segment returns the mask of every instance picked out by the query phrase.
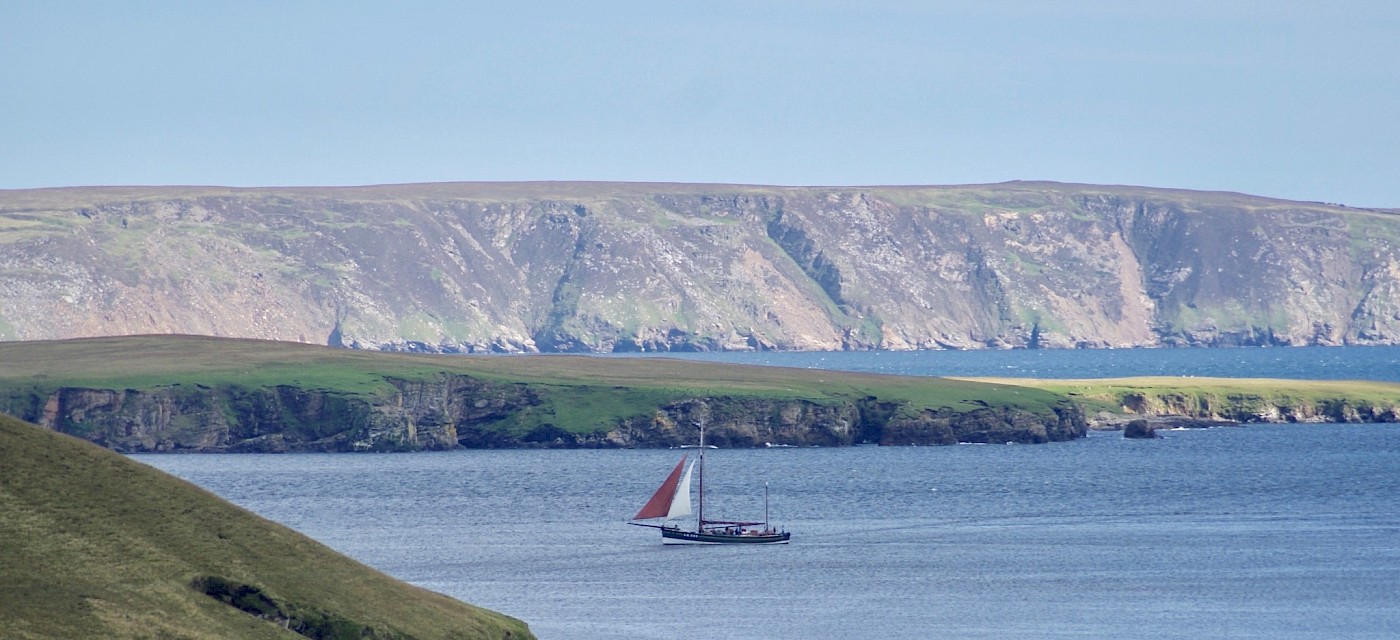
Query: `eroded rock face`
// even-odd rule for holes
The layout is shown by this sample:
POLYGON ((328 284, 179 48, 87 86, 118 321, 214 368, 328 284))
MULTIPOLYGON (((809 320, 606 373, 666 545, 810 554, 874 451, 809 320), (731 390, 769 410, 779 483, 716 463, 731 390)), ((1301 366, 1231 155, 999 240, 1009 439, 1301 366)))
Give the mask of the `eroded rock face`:
POLYGON ((1067 440, 1085 436, 1086 427, 1082 411, 1077 407, 1066 407, 1058 410, 1054 420, 1048 420, 1028 412, 1013 410, 980 409, 964 414, 958 414, 946 411, 925 411, 916 418, 895 418, 881 431, 879 443, 885 445, 954 444, 961 443, 1011 443, 1032 444, 1067 440))
POLYGON ((866 442, 893 445, 924 445, 963 442, 1043 442, 1083 437, 1086 423, 1077 408, 1067 404, 1048 417, 1017 411, 928 412, 914 419, 895 419, 899 406, 877 402, 821 404, 808 401, 718 397, 690 399, 659 407, 590 433, 572 433, 549 423, 524 431, 510 427, 512 420, 540 403, 534 391, 525 385, 488 383, 464 376, 446 375, 427 381, 394 381, 396 391, 374 402, 288 387, 263 390, 168 387, 141 392, 62 388, 44 398, 20 397, 0 399, 0 408, 13 415, 124 452, 173 451, 220 452, 351 451, 435 450, 462 447, 672 447, 697 443, 696 422, 708 424, 708 442, 721 447, 802 446, 845 446, 866 442))
POLYGON ((1225 423, 1318 423, 1323 422, 1346 423, 1386 423, 1400 421, 1400 407, 1383 403, 1377 404, 1340 398, 1317 401, 1295 398, 1286 402, 1244 394, 1236 394, 1226 398, 1167 393, 1163 394, 1131 393, 1122 398, 1123 409, 1128 413, 1156 417, 1174 417, 1197 421, 1225 423))
POLYGON ((1140 420, 1132 420, 1126 423, 1123 428, 1123 437, 1131 439, 1152 439, 1158 437, 1152 424, 1146 420, 1138 419, 1140 420))
MULTIPOLYGON (((23 401, 9 400, 6 413, 123 452, 162 451, 261 452, 353 450, 354 444, 349 434, 367 431, 372 424, 373 408, 365 402, 333 394, 284 386, 260 390, 174 386, 151 390, 112 390, 61 388, 48 396, 40 413, 25 412, 23 401)), ((402 448, 436 448, 430 436, 406 441, 402 448)))
POLYGON ((319 189, 128 188, 0 191, 0 215, 22 231, 0 237, 0 339, 25 340, 144 333, 179 333, 272 339, 398 351, 477 352, 1188 346, 1192 345, 1400 344, 1400 214, 1218 193, 1036 183, 949 187, 798 188, 584 183, 413 185, 319 189))

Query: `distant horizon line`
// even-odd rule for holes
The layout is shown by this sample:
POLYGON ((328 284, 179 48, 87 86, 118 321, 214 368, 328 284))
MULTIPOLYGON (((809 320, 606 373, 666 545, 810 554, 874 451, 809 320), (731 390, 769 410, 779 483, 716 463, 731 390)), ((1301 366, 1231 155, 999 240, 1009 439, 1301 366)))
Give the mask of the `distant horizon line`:
POLYGON ((614 185, 634 187, 705 187, 794 190, 811 189, 951 189, 989 187, 1038 186, 1183 192, 1245 197, 1364 210, 1391 212, 1400 211, 1400 207, 1359 206, 1320 200, 1298 200, 1231 190, 1152 186, 1148 185, 1078 182, 1042 179, 1017 179, 993 182, 941 183, 798 184, 727 182, 693 182, 666 180, 572 180, 545 179, 541 180, 457 180, 340 184, 276 184, 249 186, 217 184, 105 184, 0 188, 0 193, 55 191, 110 190, 123 191, 148 189, 253 191, 304 190, 331 191, 335 190, 392 189, 435 186, 595 186, 614 185))

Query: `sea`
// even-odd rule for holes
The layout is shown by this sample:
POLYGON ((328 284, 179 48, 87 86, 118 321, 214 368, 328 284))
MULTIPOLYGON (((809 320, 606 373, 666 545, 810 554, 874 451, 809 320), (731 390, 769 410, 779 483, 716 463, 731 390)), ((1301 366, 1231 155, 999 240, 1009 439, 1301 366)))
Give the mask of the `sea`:
MULTIPOLYGON (((657 531, 625 524, 687 450, 466 450, 430 453, 132 455, 402 580, 523 619, 542 640, 693 638, 1113 638, 1400 638, 1400 424, 1285 424, 1165 431, 1155 440, 1125 440, 1119 432, 1094 432, 1076 441, 1045 444, 711 450, 706 453, 706 515, 755 520, 767 516, 793 536, 784 546, 663 546, 657 531)), ((1083 378, 1152 375, 1400 380, 1400 347, 1291 348, 693 354, 684 357, 745 363, 925 375, 1083 378)))

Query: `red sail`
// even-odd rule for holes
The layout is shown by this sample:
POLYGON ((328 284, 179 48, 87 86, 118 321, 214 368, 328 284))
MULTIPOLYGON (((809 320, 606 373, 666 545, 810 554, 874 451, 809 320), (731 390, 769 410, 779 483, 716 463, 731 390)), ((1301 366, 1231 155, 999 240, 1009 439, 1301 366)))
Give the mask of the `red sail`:
POLYGON ((655 518, 663 518, 667 516, 679 482, 683 466, 687 458, 683 456, 671 473, 645 505, 632 519, 637 520, 655 518))

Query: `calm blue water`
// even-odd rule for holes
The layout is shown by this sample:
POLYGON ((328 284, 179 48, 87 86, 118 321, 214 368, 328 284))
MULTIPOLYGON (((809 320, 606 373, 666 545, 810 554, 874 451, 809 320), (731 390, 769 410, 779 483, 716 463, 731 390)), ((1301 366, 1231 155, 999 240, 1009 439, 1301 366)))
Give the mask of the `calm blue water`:
MULTIPOLYGON (((655 531, 625 525, 681 454, 663 450, 497 451, 397 454, 135 456, 409 582, 524 619, 544 640, 675 638, 1397 638, 1400 626, 1400 425, 1259 425, 1171 432, 1154 441, 1124 440, 1118 432, 1097 432, 1080 441, 1028 446, 987 445, 911 448, 717 450, 707 459, 707 506, 714 516, 762 517, 762 482, 771 482, 773 519, 795 533, 788 547, 662 547, 655 531)), ((1300 368, 1347 373, 1303 377, 1363 378, 1387 366, 1393 376, 1400 350, 1323 350, 1325 363, 1274 364, 1273 376, 1300 368), (1373 364, 1353 369, 1350 362, 1368 358, 1373 364)), ((1053 371, 1114 370, 1103 375, 1127 375, 1115 352, 1018 352, 1029 357, 1077 359, 1079 370, 1054 359, 1030 360, 1043 377, 1053 371), (1081 354, 1112 354, 1097 363, 1081 354)))

